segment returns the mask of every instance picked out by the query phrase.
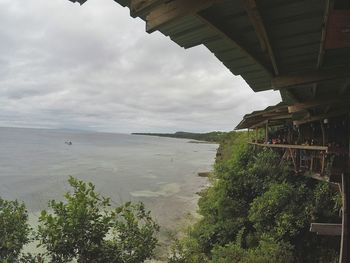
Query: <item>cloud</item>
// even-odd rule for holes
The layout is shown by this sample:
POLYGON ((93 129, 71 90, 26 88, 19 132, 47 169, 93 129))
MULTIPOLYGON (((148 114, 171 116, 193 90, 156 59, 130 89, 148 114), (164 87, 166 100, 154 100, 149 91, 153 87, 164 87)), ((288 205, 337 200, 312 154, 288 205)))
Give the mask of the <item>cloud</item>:
POLYGON ((29 1, 15 0, 0 0, 0 109, 0 126, 9 126, 61 128, 71 128, 115 132, 135 132, 139 131, 170 132, 180 130, 203 132, 213 130, 232 130, 245 113, 262 108, 280 101, 280 94, 275 92, 254 93, 240 77, 235 77, 206 49, 202 46, 187 50, 182 49, 168 38, 157 32, 150 35, 145 32, 145 23, 139 19, 131 19, 127 8, 123 8, 111 0, 90 0, 81 7, 66 0, 33 0, 29 1))

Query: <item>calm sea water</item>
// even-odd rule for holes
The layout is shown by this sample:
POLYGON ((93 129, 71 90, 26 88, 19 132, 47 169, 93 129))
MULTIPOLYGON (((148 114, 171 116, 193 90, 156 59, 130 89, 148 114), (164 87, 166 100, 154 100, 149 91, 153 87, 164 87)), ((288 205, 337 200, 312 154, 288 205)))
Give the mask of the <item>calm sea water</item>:
POLYGON ((56 130, 5 128, 0 128, 0 196, 7 199, 16 199, 24 201, 30 213, 34 214, 43 209, 47 208, 47 201, 51 199, 62 199, 63 193, 69 189, 67 178, 71 175, 85 181, 93 182, 100 193, 113 199, 116 205, 129 200, 145 202, 146 206, 151 209, 158 222, 166 228, 172 229, 181 218, 194 207, 197 198, 195 193, 206 184, 206 179, 197 176, 198 172, 211 170, 214 161, 217 145, 213 144, 199 144, 191 143, 187 140, 118 134, 62 131, 56 130), (67 145, 64 141, 71 141, 73 145, 67 145))

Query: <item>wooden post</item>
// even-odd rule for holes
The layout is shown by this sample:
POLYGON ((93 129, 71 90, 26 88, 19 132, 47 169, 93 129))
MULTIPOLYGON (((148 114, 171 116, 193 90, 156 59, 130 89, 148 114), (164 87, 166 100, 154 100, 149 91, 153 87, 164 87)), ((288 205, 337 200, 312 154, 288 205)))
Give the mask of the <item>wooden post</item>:
POLYGON ((326 142, 326 137, 324 124, 322 119, 320 122, 322 134, 322 146, 325 146, 326 142))
POLYGON ((350 202, 349 198, 350 190, 350 183, 349 181, 350 177, 350 173, 345 174, 344 172, 342 175, 342 198, 343 202, 342 217, 342 229, 341 244, 340 257, 339 262, 342 263, 347 263, 350 261, 349 248, 350 244, 349 239, 349 225, 350 217, 349 210, 350 202))
POLYGON ((265 143, 268 143, 269 138, 268 131, 268 121, 266 122, 265 131, 265 143))
MULTIPOLYGON (((349 226, 350 220, 350 212, 349 214, 350 208, 350 132, 348 129, 349 135, 349 148, 347 166, 344 173, 342 175, 342 199, 343 203, 342 216, 342 227, 341 246, 339 263, 346 263, 350 262, 350 230, 349 226)), ((350 117, 349 120, 350 122, 350 117)))

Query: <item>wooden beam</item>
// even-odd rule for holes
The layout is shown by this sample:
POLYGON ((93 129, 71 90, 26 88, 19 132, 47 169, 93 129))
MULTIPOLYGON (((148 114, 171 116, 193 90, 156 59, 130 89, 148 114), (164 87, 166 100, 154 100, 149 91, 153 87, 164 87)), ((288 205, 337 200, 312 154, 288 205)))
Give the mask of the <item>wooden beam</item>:
POLYGON ((299 103, 289 106, 288 107, 288 112, 290 113, 294 113, 306 110, 312 108, 321 106, 332 105, 343 105, 350 104, 350 98, 341 98, 339 99, 318 100, 301 103, 299 103))
POLYGON ((246 56, 252 60, 252 62, 253 62, 262 67, 268 75, 272 77, 273 75, 270 68, 263 62, 255 56, 245 47, 244 46, 238 38, 228 34, 225 30, 221 29, 219 25, 210 17, 197 14, 197 18, 199 19, 215 32, 223 38, 229 42, 231 42, 234 47, 238 49, 246 56))
POLYGON ((130 10, 130 14, 132 17, 136 17, 141 15, 146 12, 149 11, 156 6, 164 2, 166 0, 130 0, 130 4, 129 6, 130 10))
POLYGON ((327 152, 328 151, 328 147, 324 146, 317 146, 311 145, 313 146, 305 145, 297 145, 279 144, 269 144, 253 143, 249 143, 249 144, 258 146, 263 147, 276 148, 293 149, 306 150, 319 151, 323 151, 327 152))
POLYGON ((348 89, 350 86, 350 79, 349 80, 348 79, 340 89, 339 92, 340 96, 341 95, 345 93, 348 89))
POLYGON ((337 111, 336 111, 325 114, 315 115, 317 116, 311 116, 305 119, 294 121, 293 122, 294 125, 298 126, 304 124, 321 120, 327 118, 335 117, 343 115, 349 112, 349 109, 345 109, 337 111))
POLYGON ((316 98, 318 85, 319 84, 315 83, 313 84, 311 90, 312 88, 311 92, 312 90, 312 98, 315 99, 316 98))
POLYGON ((337 236, 341 236, 342 230, 342 224, 337 224, 319 223, 311 223, 310 232, 314 232, 318 235, 337 236))
POLYGON ((324 69, 320 69, 320 70, 303 73, 285 75, 281 75, 276 77, 272 79, 272 87, 276 90, 293 87, 293 86, 304 85, 322 82, 330 80, 350 77, 350 66, 342 67, 324 69))
POLYGON ((325 51, 325 42, 327 31, 327 27, 330 10, 331 10, 330 5, 330 0, 326 0, 325 10, 323 22, 322 26, 322 30, 320 46, 317 64, 317 68, 320 69, 323 63, 325 51))
POLYGON ((202 10, 206 9, 217 2, 221 2, 223 0, 174 0, 172 1, 163 3, 149 13, 146 18, 146 31, 149 33, 153 32, 163 26, 170 23, 179 18, 183 17, 187 15, 193 15, 197 13, 202 10))
POLYGON ((250 127, 251 129, 264 127, 268 121, 269 120, 265 120, 263 121, 262 121, 254 125, 253 125, 250 127))
POLYGON ((349 171, 345 174, 344 172, 342 175, 342 199, 343 203, 342 212, 342 232, 341 239, 340 258, 339 262, 342 263, 348 263, 350 259, 350 229, 349 225, 350 221, 350 215, 349 211, 350 207, 350 175, 349 171))
POLYGON ((244 7, 253 26, 255 30, 261 46, 263 51, 267 51, 270 60, 274 70, 275 75, 279 75, 279 72, 275 56, 264 24, 262 17, 260 13, 257 5, 256 0, 241 0, 241 2, 244 7))

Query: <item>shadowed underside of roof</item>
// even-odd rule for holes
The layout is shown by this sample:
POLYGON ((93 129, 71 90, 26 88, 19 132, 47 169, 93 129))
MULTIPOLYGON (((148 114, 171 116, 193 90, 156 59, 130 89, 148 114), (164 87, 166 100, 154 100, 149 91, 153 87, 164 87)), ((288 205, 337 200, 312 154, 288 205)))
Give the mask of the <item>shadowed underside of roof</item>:
POLYGON ((122 5, 129 7, 132 16, 141 18, 146 21, 146 32, 152 32, 158 30, 182 47, 189 48, 199 45, 204 45, 235 75, 241 75, 254 91, 261 91, 271 89, 281 90, 281 95, 285 102, 289 104, 328 97, 336 89, 340 92, 347 88, 350 74, 350 34, 346 28, 350 26, 350 9, 345 0, 330 1, 326 0, 262 0, 258 1, 252 0, 140 0, 114 0, 122 5))
MULTIPOLYGON (((262 91, 272 89, 280 91, 284 103, 290 106, 298 105, 298 111, 304 112, 308 118, 321 115, 334 114, 349 110, 350 84, 350 0, 344 0, 194 0, 113 0, 121 5, 129 8, 132 17, 139 17, 146 22, 146 31, 150 33, 158 30, 182 47, 189 48, 200 45, 204 45, 235 75, 240 75, 254 91, 262 91)), ((83 4, 87 0, 69 0, 83 4)))
MULTIPOLYGON (((280 90, 283 102, 287 105, 297 105, 290 114, 302 116, 301 121, 311 120, 318 116, 327 116, 349 111, 350 83, 350 1, 342 0, 223 0, 114 0, 130 8, 131 16, 142 18, 146 23, 146 32, 152 32, 158 30, 182 47, 189 48, 199 45, 204 45, 235 75, 241 75, 250 87, 255 91, 262 91, 271 89, 280 90)), ((282 112, 281 117, 291 117, 282 112)))
POLYGON ((253 129, 263 127, 268 123, 273 126, 282 125, 289 121, 292 122, 292 115, 288 111, 288 107, 285 103, 281 102, 274 106, 270 106, 263 110, 253 112, 244 116, 242 121, 236 126, 235 130, 246 129, 253 129))

